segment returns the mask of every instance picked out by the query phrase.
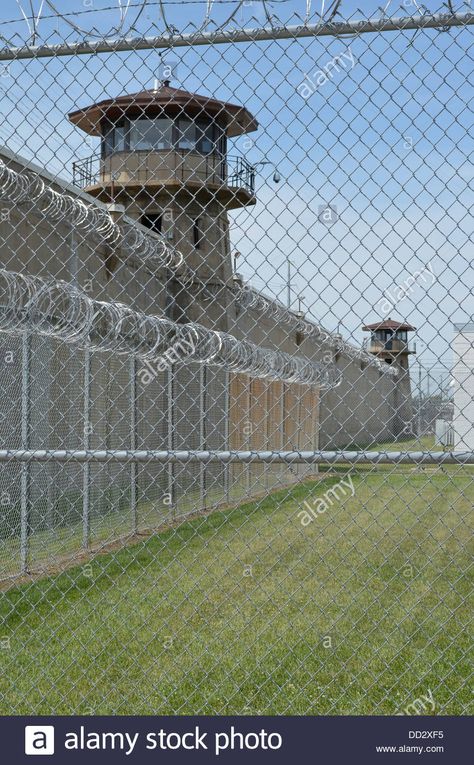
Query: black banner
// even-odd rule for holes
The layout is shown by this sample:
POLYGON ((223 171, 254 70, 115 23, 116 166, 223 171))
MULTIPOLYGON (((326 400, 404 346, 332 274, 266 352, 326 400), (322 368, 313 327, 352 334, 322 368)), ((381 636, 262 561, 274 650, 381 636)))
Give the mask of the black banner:
POLYGON ((64 765, 82 763, 197 763, 275 763, 289 765, 293 762, 332 764, 426 762, 462 765, 470 761, 469 727, 472 723, 470 718, 434 716, 355 717, 138 717, 0 717, 1 741, 1 760, 9 764, 32 763, 32 756, 43 756, 42 762, 60 763, 64 765))

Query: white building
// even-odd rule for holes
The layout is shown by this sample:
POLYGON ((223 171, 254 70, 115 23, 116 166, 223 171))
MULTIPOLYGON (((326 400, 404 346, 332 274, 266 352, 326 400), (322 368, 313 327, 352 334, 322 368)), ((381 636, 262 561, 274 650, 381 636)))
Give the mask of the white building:
POLYGON ((454 416, 453 420, 454 438, 454 450, 474 450, 474 323, 454 324, 455 335, 453 345, 454 357, 453 378, 454 384, 454 416))

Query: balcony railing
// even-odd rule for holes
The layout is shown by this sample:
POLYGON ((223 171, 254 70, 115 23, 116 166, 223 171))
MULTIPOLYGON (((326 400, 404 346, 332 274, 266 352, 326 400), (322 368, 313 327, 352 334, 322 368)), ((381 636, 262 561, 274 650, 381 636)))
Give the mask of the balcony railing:
POLYGON ((72 165, 73 177, 73 184, 82 189, 94 185, 100 181, 100 154, 95 154, 83 159, 74 161, 72 165))
POLYGON ((231 156, 228 157, 228 161, 226 169, 227 178, 227 182, 230 187, 244 188, 253 195, 255 191, 255 168, 251 165, 241 156, 231 156))
POLYGON ((230 188, 243 189, 253 195, 255 191, 255 168, 241 156, 228 156, 226 161, 213 155, 202 155, 177 149, 172 149, 165 152, 138 151, 118 153, 103 159, 100 154, 94 154, 84 159, 74 161, 72 166, 73 174, 73 184, 83 189, 91 186, 112 182, 123 173, 129 175, 129 180, 133 180, 134 170, 130 164, 132 156, 136 164, 136 180, 144 183, 152 179, 157 170, 156 159, 161 156, 163 160, 162 168, 158 165, 159 172, 184 183, 198 179, 205 183, 221 184, 230 188), (173 166, 167 161, 172 157, 177 159, 173 166), (154 160, 152 168, 149 162, 150 157, 154 160), (116 164, 118 169, 113 169, 112 161, 116 164), (142 161, 136 161, 142 156, 142 161))

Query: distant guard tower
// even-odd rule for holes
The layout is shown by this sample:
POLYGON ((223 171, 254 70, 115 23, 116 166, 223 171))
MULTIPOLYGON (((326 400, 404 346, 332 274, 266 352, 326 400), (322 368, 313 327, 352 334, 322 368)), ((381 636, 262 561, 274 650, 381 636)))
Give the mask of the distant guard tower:
MULTIPOLYGON (((168 80, 153 89, 102 101, 69 114, 69 120, 89 135, 100 139, 100 152, 73 164, 74 183, 103 202, 123 205, 127 215, 160 233, 182 253, 188 266, 197 271, 199 278, 210 286, 232 282, 232 267, 227 210, 255 204, 255 170, 243 157, 229 156, 227 150, 228 139, 256 130, 259 125, 246 108, 171 87, 168 80)), ((180 315, 173 318, 186 321, 197 320, 225 330, 226 300, 221 288, 219 298, 204 305, 193 295, 180 295, 180 315)))
POLYGON ((388 413, 392 422, 392 430, 394 437, 414 435, 414 426, 411 387, 409 368, 409 355, 416 353, 416 345, 408 342, 408 332, 415 331, 415 327, 407 323, 397 322, 389 318, 375 323, 363 326, 362 329, 371 333, 370 339, 364 344, 368 351, 382 360, 396 368, 398 375, 395 382, 393 400, 390 406, 392 411, 388 413))

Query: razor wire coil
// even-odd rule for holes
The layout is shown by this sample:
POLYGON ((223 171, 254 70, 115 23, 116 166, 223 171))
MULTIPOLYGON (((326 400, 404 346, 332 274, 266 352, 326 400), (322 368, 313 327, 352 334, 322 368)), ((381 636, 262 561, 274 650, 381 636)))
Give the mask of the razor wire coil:
MULTIPOLYGON (((44 216, 55 222, 67 220, 74 229, 78 229, 83 235, 92 234, 98 236, 109 245, 122 248, 127 258, 137 259, 152 268, 172 268, 183 287, 195 282, 204 286, 196 271, 185 265, 182 253, 170 245, 158 235, 143 230, 134 220, 123 218, 121 226, 113 220, 108 210, 99 206, 57 191, 46 185, 39 176, 19 173, 9 167, 0 159, 0 197, 14 204, 29 202, 36 205, 44 216)), ((374 366, 382 372, 396 377, 396 372, 366 352, 353 346, 313 323, 303 319, 267 297, 245 285, 234 287, 235 299, 242 307, 254 309, 261 313, 266 313, 299 331, 321 338, 323 342, 329 342, 337 350, 351 358, 356 358, 374 366)))
POLYGON ((272 380, 331 388, 341 383, 341 375, 334 367, 258 346, 251 342, 238 339, 227 333, 211 330, 192 322, 181 325, 159 316, 147 315, 122 303, 95 300, 73 285, 61 280, 48 282, 37 277, 7 271, 0 268, 0 330, 14 333, 30 331, 101 351, 108 351, 123 355, 133 354, 144 360, 159 362, 171 353, 172 362, 191 361, 218 366, 234 372, 272 380))

